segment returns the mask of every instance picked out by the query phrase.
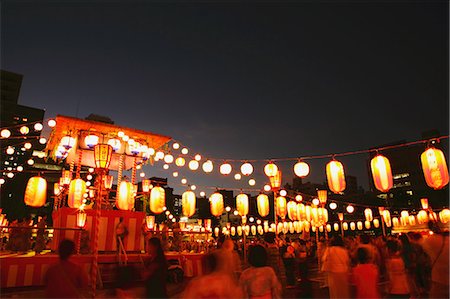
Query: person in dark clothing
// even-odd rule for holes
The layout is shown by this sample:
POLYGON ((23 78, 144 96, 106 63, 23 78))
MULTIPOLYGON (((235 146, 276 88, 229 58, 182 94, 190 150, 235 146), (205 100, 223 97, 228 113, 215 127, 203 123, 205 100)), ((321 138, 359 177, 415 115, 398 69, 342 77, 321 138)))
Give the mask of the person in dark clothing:
POLYGON ((168 265, 161 243, 159 239, 155 237, 149 239, 147 250, 148 248, 148 257, 145 263, 145 276, 146 294, 146 298, 168 298, 166 286, 168 273, 168 265))

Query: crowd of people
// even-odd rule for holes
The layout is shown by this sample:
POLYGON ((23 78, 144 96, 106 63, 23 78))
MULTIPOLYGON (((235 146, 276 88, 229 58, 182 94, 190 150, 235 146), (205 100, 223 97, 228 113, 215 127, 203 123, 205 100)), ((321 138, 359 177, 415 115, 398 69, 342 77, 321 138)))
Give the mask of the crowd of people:
MULTIPOLYGON (((318 271, 315 278, 322 277, 324 281, 322 285, 328 288, 328 298, 448 298, 449 276, 448 253, 448 232, 432 231, 426 235, 414 232, 386 237, 365 235, 343 238, 338 235, 326 240, 304 239, 296 238, 291 239, 268 232, 263 239, 254 239, 243 248, 242 243, 221 235, 217 241, 217 248, 205 255, 206 271, 201 275, 189 280, 179 297, 187 299, 194 298, 251 298, 255 299, 276 298, 285 298, 286 290, 292 288, 288 296, 299 298, 319 298, 313 290, 309 271, 312 265, 317 263, 318 271), (246 260, 242 259, 241 251, 246 251, 246 260)), ((119 267, 115 294, 116 298, 169 298, 167 288, 170 275, 170 262, 166 258, 164 251, 164 244, 158 237, 153 237, 148 240, 143 272, 132 266, 119 267), (140 286, 144 286, 145 291, 140 293, 136 290, 140 286)), ((57 276, 56 272, 63 269, 67 275, 59 276, 67 286, 70 280, 75 288, 69 287, 63 291, 78 290, 85 285, 85 277, 81 270, 69 262, 67 251, 73 252, 74 248, 62 243, 60 247, 60 262, 54 273, 49 270, 45 278, 57 276)), ((54 293, 48 293, 49 297, 54 297, 54 293)))

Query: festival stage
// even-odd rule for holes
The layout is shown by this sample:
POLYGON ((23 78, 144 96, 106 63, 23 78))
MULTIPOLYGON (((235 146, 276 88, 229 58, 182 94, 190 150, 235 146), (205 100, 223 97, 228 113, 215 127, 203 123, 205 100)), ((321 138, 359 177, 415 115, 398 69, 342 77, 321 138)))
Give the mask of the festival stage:
MULTIPOLYGON (((54 253, 38 254, 31 252, 25 254, 11 253, 3 252, 0 256, 1 280, 1 288, 23 287, 32 286, 44 286, 43 278, 45 273, 50 265, 58 262, 58 255, 54 253)), ((182 267, 186 277, 194 277, 205 272, 205 264, 203 261, 204 254, 194 254, 166 253, 167 260, 177 260, 182 267)), ((111 274, 118 265, 118 256, 115 254, 99 254, 98 262, 102 278, 107 272, 111 274)), ((71 257, 72 261, 80 265, 84 268, 90 279, 91 268, 93 260, 93 254, 75 255, 71 257)), ((139 268, 143 269, 143 259, 145 259, 145 254, 128 254, 127 264, 132 264, 139 268)))

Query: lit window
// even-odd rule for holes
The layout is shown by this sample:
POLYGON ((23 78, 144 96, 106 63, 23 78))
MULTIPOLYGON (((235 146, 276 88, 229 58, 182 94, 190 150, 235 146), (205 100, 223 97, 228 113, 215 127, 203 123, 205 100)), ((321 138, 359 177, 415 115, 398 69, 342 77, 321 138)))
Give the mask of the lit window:
POLYGON ((413 195, 413 191, 409 190, 405 192, 407 193, 405 194, 412 195, 413 195))

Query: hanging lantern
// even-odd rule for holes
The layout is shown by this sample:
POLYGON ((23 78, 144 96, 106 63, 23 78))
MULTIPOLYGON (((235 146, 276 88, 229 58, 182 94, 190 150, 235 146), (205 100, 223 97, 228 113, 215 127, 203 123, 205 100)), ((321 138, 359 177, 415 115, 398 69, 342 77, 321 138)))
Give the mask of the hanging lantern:
POLYGON ((373 224, 375 228, 379 228, 380 224, 378 219, 374 219, 373 222, 373 224))
POLYGON ((356 229, 356 225, 355 222, 350 222, 350 228, 351 230, 355 230, 356 229))
POLYGON ((107 144, 98 144, 94 146, 94 155, 96 168, 101 169, 107 169, 109 166, 111 159, 113 150, 111 145, 107 144))
POLYGON ((289 229, 288 229, 291 234, 295 233, 295 229, 293 223, 294 222, 289 222, 289 229))
POLYGON ((428 215, 429 220, 432 221, 436 222, 438 221, 437 216, 437 214, 435 212, 431 211, 430 211, 428 215))
POLYGON ((150 209, 153 213, 158 214, 162 213, 164 211, 165 203, 165 190, 161 187, 157 186, 157 187, 152 188, 150 194, 150 209))
POLYGON ((231 235, 234 236, 235 236, 236 232, 236 228, 234 226, 232 227, 231 228, 231 235))
POLYGON ((367 221, 367 219, 364 223, 366 229, 370 229, 371 225, 370 221, 367 221))
POLYGON ((164 156, 164 162, 168 164, 169 164, 173 163, 174 159, 173 155, 169 154, 168 154, 164 156))
POLYGON ((305 215, 306 221, 310 222, 312 218, 312 207, 308 205, 306 206, 305 207, 305 215))
POLYGON ((189 169, 193 171, 197 170, 199 167, 199 162, 196 160, 191 160, 188 164, 189 169))
POLYGON ((240 226, 237 227, 237 232, 238 236, 241 236, 242 234, 242 227, 240 226))
POLYGON ((259 226, 258 224, 257 229, 259 235, 263 235, 264 233, 263 227, 260 225, 259 226))
POLYGON ((86 211, 85 213, 84 209, 79 209, 77 213, 76 221, 78 229, 79 228, 84 228, 86 224, 87 216, 86 211))
POLYGON ((147 215, 145 219, 146 219, 146 221, 147 229, 152 230, 154 229, 155 221, 155 216, 151 215, 147 215))
POLYGON ((392 223, 394 227, 398 227, 399 225, 399 221, 397 217, 393 217, 392 219, 392 223))
POLYGON ((267 177, 272 177, 276 175, 278 171, 278 167, 274 163, 270 162, 264 166, 264 171, 267 177))
POLYGON ((335 193, 339 193, 345 190, 346 186, 344 170, 342 163, 336 160, 331 160, 326 166, 326 170, 328 185, 330 190, 335 193))
POLYGON ((62 180, 60 180, 60 184, 62 183, 64 185, 68 186, 70 183, 72 179, 72 176, 70 171, 68 170, 62 170, 62 180))
POLYGON ((297 205, 295 201, 289 201, 287 204, 287 211, 289 219, 293 220, 298 220, 297 209, 297 205))
POLYGON ((348 224, 349 223, 345 222, 341 224, 343 225, 342 226, 344 230, 348 230, 348 224))
POLYGON ((114 152, 116 152, 120 151, 121 147, 121 141, 119 139, 113 138, 111 139, 109 139, 107 143, 108 144, 112 146, 114 152))
POLYGON ((84 197, 83 197, 86 192, 86 183, 84 180, 80 179, 75 179, 73 180, 72 180, 69 187, 69 191, 68 198, 67 202, 70 208, 78 208, 82 205, 84 197))
POLYGON ((66 150, 67 151, 68 151, 75 146, 76 140, 76 139, 70 136, 66 136, 62 137, 60 142, 60 146, 64 147, 66 150))
POLYGON ((378 154, 371 160, 371 170, 374 184, 377 189, 382 192, 386 192, 390 190, 393 186, 393 181, 391 168, 390 163, 388 159, 382 155, 378 154))
POLYGON ((428 186, 436 190, 441 189, 447 185, 449 181, 449 173, 446 162, 445 157, 442 151, 433 147, 429 147, 426 151, 422 153, 421 158, 422 167, 426 182, 428 186))
POLYGON ((385 223, 387 227, 391 227, 392 225, 390 213, 388 210, 383 210, 382 212, 382 216, 385 223))
POLYGON ((272 189, 275 190, 279 189, 281 185, 282 173, 281 171, 277 171, 275 175, 269 177, 270 183, 272 189))
POLYGON ((364 216, 365 214, 366 221, 372 221, 373 219, 372 210, 370 208, 366 208, 364 211, 364 216))
POLYGON ((304 204, 298 203, 297 206, 297 215, 300 221, 304 221, 306 218, 306 210, 304 204))
POLYGON ((185 165, 185 159, 182 157, 178 157, 175 161, 176 166, 181 167, 185 165))
POLYGON ((239 215, 244 216, 248 214, 249 206, 249 200, 247 195, 242 193, 236 196, 236 207, 239 214, 239 215))
POLYGON ((339 224, 338 223, 334 223, 333 227, 334 229, 334 231, 338 231, 339 229, 339 224))
POLYGON ((422 210, 418 212, 417 216, 417 220, 419 224, 425 223, 428 222, 428 215, 426 211, 424 210, 422 210))
POLYGON ((31 177, 28 181, 25 192, 24 199, 25 204, 32 207, 41 207, 46 203, 47 183, 44 178, 36 176, 37 177, 31 177))
POLYGON ((445 224, 449 222, 450 218, 450 210, 448 209, 444 209, 440 212, 439 213, 439 217, 441 222, 445 224))
POLYGON ((58 183, 54 183, 54 190, 53 188, 54 192, 53 192, 55 196, 56 194, 56 196, 60 194, 61 190, 60 184, 58 183))
POLYGON ((111 175, 107 175, 103 177, 103 181, 105 189, 110 190, 112 188, 113 182, 114 177, 111 175))
POLYGON ((294 165, 294 173, 299 177, 305 177, 309 174, 310 168, 309 170, 309 166, 307 163, 300 161, 294 165))
POLYGON ((329 205, 329 207, 331 210, 335 210, 337 208, 337 204, 335 202, 331 202, 329 205))
POLYGON ((98 136, 94 135, 90 134, 92 135, 89 135, 84 138, 84 142, 86 146, 87 147, 91 149, 96 145, 98 144, 99 138, 98 136))
POLYGON ((214 233, 217 238, 219 234, 219 230, 220 231, 218 227, 215 227, 214 232, 214 233))
POLYGON ((116 201, 116 207, 121 210, 131 210, 134 206, 134 200, 133 191, 134 187, 133 186, 130 182, 122 181, 119 187, 119 192, 116 201))
POLYGON ((283 220, 285 217, 287 212, 286 209, 286 198, 281 196, 280 196, 276 198, 276 212, 277 216, 280 216, 283 220))
POLYGON ((257 197, 257 204, 258 212, 261 217, 266 217, 269 213, 269 200, 267 195, 265 194, 259 194, 257 197))
POLYGON ((223 212, 224 207, 223 200, 223 195, 217 192, 214 193, 209 197, 211 214, 217 217, 221 216, 223 212))
POLYGON ((142 180, 142 191, 146 193, 150 191, 151 187, 151 180, 149 179, 146 179, 142 180))
POLYGON ((343 221, 344 217, 344 214, 342 213, 338 213, 338 219, 341 221, 343 221))
POLYGON ((320 204, 325 205, 327 201, 327 190, 318 190, 317 192, 320 204))
POLYGON ((246 176, 251 175, 253 172, 253 168, 252 164, 251 164, 247 162, 243 163, 245 164, 242 164, 240 169, 242 174, 246 176))
POLYGON ((220 167, 220 169, 219 170, 222 175, 227 175, 231 173, 232 172, 232 168, 231 164, 227 163, 223 163, 220 167))
POLYGON ((422 198, 421 201, 422 209, 424 210, 428 210, 429 206, 428 203, 428 199, 426 198, 422 198))
POLYGON ((251 228, 251 233, 252 235, 256 235, 257 231, 257 229, 255 225, 252 225, 251 228))
POLYGON ((210 219, 205 219, 204 224, 205 229, 208 231, 212 230, 211 229, 212 220, 210 219))
POLYGON ((295 199, 297 202, 301 202, 303 199, 302 195, 298 194, 299 195, 296 195, 295 199))
POLYGON ((410 215, 408 218, 409 222, 409 225, 412 226, 416 225, 416 220, 414 215, 410 215))
POLYGON ((247 225, 245 226, 244 227, 244 231, 247 237, 249 235, 250 231, 250 227, 251 226, 247 225))
POLYGON ((350 212, 350 214, 354 212, 354 207, 352 205, 348 205, 346 209, 349 214, 350 212))
POLYGON ((190 191, 187 191, 182 194, 182 211, 184 216, 189 217, 190 217, 195 214, 196 206, 196 197, 194 192, 190 191))
POLYGON ((276 227, 276 233, 278 234, 282 232, 283 230, 283 224, 282 222, 278 222, 278 223, 276 227))
POLYGON ((202 165, 202 168, 205 173, 210 173, 212 172, 214 167, 212 161, 210 160, 205 161, 202 165))

